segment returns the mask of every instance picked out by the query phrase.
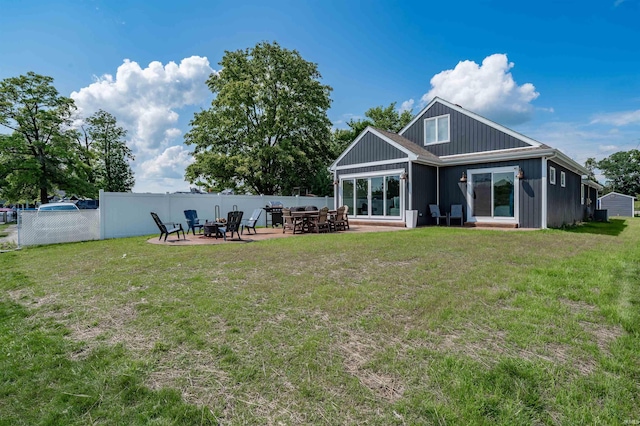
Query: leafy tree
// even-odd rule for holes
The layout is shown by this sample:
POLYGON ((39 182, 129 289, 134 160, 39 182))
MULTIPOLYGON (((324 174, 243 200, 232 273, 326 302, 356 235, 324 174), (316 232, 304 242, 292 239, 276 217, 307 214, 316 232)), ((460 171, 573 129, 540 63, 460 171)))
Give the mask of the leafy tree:
POLYGON ((71 115, 75 107, 72 99, 60 96, 54 86, 52 78, 30 72, 26 75, 0 80, 0 124, 13 131, 12 135, 0 137, 0 150, 3 154, 0 158, 0 186, 4 197, 10 200, 30 199, 37 192, 41 203, 47 203, 49 192, 58 189, 64 189, 81 195, 90 189, 83 175, 76 147, 73 141, 73 132, 70 128, 71 115))
POLYGON ((640 151, 636 149, 631 149, 633 150, 617 152, 598 162, 598 167, 602 172, 608 181, 606 186, 610 190, 633 196, 640 193, 640 151))
POLYGON ((191 123, 192 129, 185 135, 185 143, 195 146, 194 154, 195 162, 186 168, 186 178, 192 183, 205 184, 216 191, 231 187, 237 191, 264 194, 289 194, 297 187, 309 189, 317 195, 324 195, 332 191, 330 177, 326 168, 332 160, 330 123, 326 113, 330 105, 330 87, 321 83, 317 65, 303 59, 297 51, 284 49, 277 43, 262 42, 250 49, 225 52, 221 62, 222 71, 211 75, 206 83, 215 96, 210 109, 195 114, 191 123))
POLYGON ((358 135, 368 126, 370 126, 397 133, 410 122, 413 117, 411 111, 406 110, 400 113, 396 108, 396 102, 392 102, 388 107, 379 106, 371 108, 365 112, 366 119, 362 120, 351 120, 347 123, 348 129, 338 129, 334 131, 334 153, 336 157, 353 142, 358 135))
POLYGON ((110 192, 126 192, 131 190, 135 183, 134 175, 128 160, 133 160, 134 157, 130 149, 126 144, 125 138, 127 133, 125 129, 117 125, 117 120, 113 115, 103 110, 99 110, 86 120, 86 127, 82 127, 77 139, 82 151, 82 161, 91 167, 87 178, 95 187, 95 195, 100 188, 110 192))
POLYGON ((585 161, 585 167, 588 171, 588 174, 587 179, 594 181, 597 181, 595 177, 595 171, 598 167, 598 162, 592 156, 585 161))

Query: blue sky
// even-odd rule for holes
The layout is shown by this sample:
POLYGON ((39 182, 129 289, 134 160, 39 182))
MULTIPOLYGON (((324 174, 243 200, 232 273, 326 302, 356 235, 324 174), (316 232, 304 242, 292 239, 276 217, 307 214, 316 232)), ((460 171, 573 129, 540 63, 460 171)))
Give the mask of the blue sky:
POLYGON ((438 95, 540 141, 560 149, 582 164, 588 157, 602 158, 616 151, 638 148, 640 137, 640 0, 503 2, 475 1, 415 2, 354 1, 344 2, 318 1, 225 2, 211 1, 75 1, 35 0, 27 2, 0 0, 0 80, 32 71, 53 77, 60 93, 74 98, 83 116, 102 108, 114 114, 129 133, 130 143, 135 152, 136 192, 162 192, 188 189, 189 184, 183 180, 184 169, 190 160, 189 149, 181 143, 194 111, 209 106, 211 95, 203 84, 209 74, 217 70, 224 51, 248 48, 261 41, 277 41, 285 48, 298 50, 305 59, 317 63, 324 82, 333 88, 329 118, 340 128, 350 117, 361 117, 369 107, 395 102, 416 113, 431 96, 438 95))

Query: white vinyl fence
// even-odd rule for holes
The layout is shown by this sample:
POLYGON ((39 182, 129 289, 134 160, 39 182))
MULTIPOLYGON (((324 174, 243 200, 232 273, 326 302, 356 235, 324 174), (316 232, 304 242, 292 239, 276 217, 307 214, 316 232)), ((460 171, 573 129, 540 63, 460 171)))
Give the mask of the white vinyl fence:
MULTIPOLYGON (((101 191, 100 196, 101 227, 100 234, 102 239, 144 235, 160 233, 149 212, 156 212, 163 222, 172 222, 181 223, 186 232, 187 226, 183 210, 196 210, 201 223, 205 220, 214 220, 217 205, 220 216, 226 218, 229 211, 236 209, 244 212, 243 218, 249 218, 254 209, 265 207, 271 201, 279 201, 286 207, 313 205, 319 208, 325 207, 334 208, 334 197, 274 196, 230 195, 210 194, 150 194, 105 192, 101 191)), ((267 213, 263 210, 257 225, 264 227, 267 213)))
POLYGON ((100 210, 63 211, 54 211, 38 212, 34 210, 25 211, 21 210, 18 213, 18 245, 23 246, 94 240, 100 239, 100 210))

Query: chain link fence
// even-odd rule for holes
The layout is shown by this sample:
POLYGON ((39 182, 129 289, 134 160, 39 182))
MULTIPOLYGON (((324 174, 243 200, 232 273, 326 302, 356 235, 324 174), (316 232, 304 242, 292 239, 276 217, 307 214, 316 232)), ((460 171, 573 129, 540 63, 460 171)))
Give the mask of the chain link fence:
POLYGON ((40 245, 93 240, 100 240, 100 209, 96 210, 64 211, 19 211, 18 218, 18 246, 40 245))

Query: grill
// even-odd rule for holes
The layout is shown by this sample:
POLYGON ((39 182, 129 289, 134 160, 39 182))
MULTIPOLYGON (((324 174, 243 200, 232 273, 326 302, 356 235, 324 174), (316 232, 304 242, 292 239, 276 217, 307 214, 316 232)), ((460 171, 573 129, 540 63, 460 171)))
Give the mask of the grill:
POLYGON ((263 208, 267 213, 266 218, 266 226, 272 225, 272 227, 280 225, 283 225, 282 212, 283 204, 278 201, 270 201, 268 205, 263 208))

